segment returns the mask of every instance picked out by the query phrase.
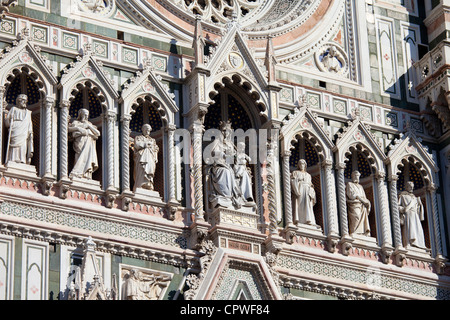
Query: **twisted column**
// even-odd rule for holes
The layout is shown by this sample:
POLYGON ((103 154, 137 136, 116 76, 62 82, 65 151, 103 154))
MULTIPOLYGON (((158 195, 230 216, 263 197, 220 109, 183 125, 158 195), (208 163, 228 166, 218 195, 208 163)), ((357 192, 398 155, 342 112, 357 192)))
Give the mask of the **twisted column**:
POLYGON ((341 236, 349 236, 348 221, 347 211, 346 198, 345 173, 345 164, 340 162, 337 166, 338 174, 337 180, 339 207, 339 212, 341 223, 341 236))
POLYGON ((69 113, 70 101, 64 100, 60 102, 60 116, 61 120, 60 129, 60 171, 61 179, 65 180, 69 180, 68 173, 68 135, 69 113))
POLYGON ((204 220, 203 192, 203 183, 202 162, 202 138, 204 130, 203 124, 195 121, 191 129, 192 133, 193 145, 193 157, 192 174, 194 181, 194 197, 195 201, 194 208, 194 213, 196 220, 204 220))
POLYGON ((131 115, 124 115, 121 120, 122 124, 122 191, 130 191, 130 169, 129 148, 130 126, 131 119, 131 115))
POLYGON ((394 240, 394 246, 397 248, 403 248, 401 233, 400 217, 398 203, 398 196, 397 187, 398 175, 391 175, 389 179, 390 181, 390 200, 392 216, 392 220, 394 240))
POLYGON ((5 86, 0 86, 0 164, 4 162, 2 162, 3 148, 3 133, 2 135, 3 129, 3 118, 5 99, 4 101, 5 97, 6 90, 5 86))
POLYGON ((270 234, 278 235, 277 207, 276 194, 275 177, 275 173, 273 165, 274 161, 275 163, 275 158, 276 142, 269 143, 268 155, 266 165, 268 192, 268 198, 269 204, 268 202, 269 216, 269 230, 270 234))
POLYGON ((107 137, 107 181, 108 185, 107 189, 114 189, 114 126, 116 119, 116 113, 109 111, 106 114, 107 137))
POLYGON ((44 176, 51 176, 52 174, 51 170, 52 160, 52 110, 55 101, 54 98, 47 97, 44 103, 45 113, 45 157, 44 161, 45 165, 45 169, 44 176))
POLYGON ((434 233, 435 237, 436 255, 442 255, 442 245, 440 229, 439 217, 439 213, 437 200, 437 196, 436 192, 437 188, 434 184, 431 184, 427 189, 429 196, 431 200, 432 209, 433 223, 434 233))
POLYGON ((174 125, 169 125, 166 129, 167 133, 168 149, 167 147, 168 157, 168 165, 169 185, 168 202, 176 202, 175 189, 175 168, 176 162, 175 164, 174 136, 176 128, 176 126, 174 125))
POLYGON ((328 229, 327 231, 328 235, 334 234, 338 234, 337 211, 335 207, 335 183, 333 178, 332 169, 332 161, 326 161, 323 163, 324 175, 325 173, 326 190, 327 212, 326 212, 328 219, 328 229))
POLYGON ((385 184, 385 174, 381 172, 376 176, 378 189, 379 199, 379 203, 381 216, 382 232, 382 245, 390 245, 390 240, 389 219, 387 207, 387 196, 385 184))
POLYGON ((292 205, 291 193, 290 168, 290 161, 291 151, 285 151, 282 157, 283 157, 283 173, 284 187, 284 191, 285 215, 286 225, 289 226, 293 224, 292 205))

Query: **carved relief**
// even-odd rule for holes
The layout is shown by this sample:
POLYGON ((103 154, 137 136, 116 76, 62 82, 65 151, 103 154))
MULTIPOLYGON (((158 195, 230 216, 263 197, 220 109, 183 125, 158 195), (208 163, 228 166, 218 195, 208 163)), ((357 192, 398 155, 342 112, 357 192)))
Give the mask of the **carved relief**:
POLYGON ((127 266, 122 268, 121 275, 122 282, 121 293, 121 300, 158 300, 162 299, 172 278, 171 274, 164 273, 146 269, 140 269, 127 266))
POLYGON ((316 63, 319 69, 322 71, 336 74, 345 75, 348 73, 348 59, 346 53, 339 47, 335 45, 327 45, 321 48, 323 49, 317 51, 316 56, 316 63))

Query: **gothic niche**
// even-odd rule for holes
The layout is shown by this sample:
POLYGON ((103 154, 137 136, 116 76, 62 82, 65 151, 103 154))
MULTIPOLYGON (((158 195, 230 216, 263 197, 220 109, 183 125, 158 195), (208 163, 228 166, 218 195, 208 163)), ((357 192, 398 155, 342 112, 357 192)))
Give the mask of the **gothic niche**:
POLYGON ((238 209, 249 207, 254 207, 259 191, 256 186, 261 185, 260 176, 257 166, 253 163, 257 154, 250 153, 250 145, 256 146, 258 142, 250 137, 245 137, 245 142, 239 140, 232 135, 240 129, 242 134, 254 127, 247 111, 243 106, 243 101, 228 93, 224 92, 215 96, 214 103, 208 109, 204 122, 205 132, 210 129, 216 129, 221 132, 222 138, 204 142, 204 148, 208 147, 212 152, 213 159, 204 159, 205 195, 205 207, 208 213, 219 207, 238 209))
POLYGON ((70 119, 68 127, 68 154, 69 176, 72 180, 80 179, 84 181, 98 185, 103 182, 102 164, 104 160, 102 147, 104 134, 103 130, 106 121, 103 116, 103 112, 104 104, 106 100, 97 87, 87 80, 85 83, 80 83, 73 89, 70 101, 69 115, 70 119))
POLYGON ((324 219, 322 209, 321 175, 320 162, 318 154, 310 139, 314 140, 314 138, 305 132, 296 136, 296 140, 293 144, 293 148, 290 160, 290 171, 292 214, 294 224, 301 227, 324 230, 324 219))
POLYGON ((43 84, 38 78, 37 74, 26 67, 22 67, 20 70, 14 69, 12 73, 7 79, 5 100, 7 104, 6 111, 3 120, 3 136, 4 138, 2 147, 3 152, 2 156, 7 167, 16 166, 30 165, 34 167, 38 175, 43 172, 40 150, 40 135, 42 107, 42 102, 44 97, 43 84))
POLYGON ((399 211, 403 245, 407 250, 427 249, 431 248, 430 231, 429 233, 427 210, 427 195, 425 183, 421 171, 421 164, 411 157, 403 160, 399 166, 400 172, 398 176, 397 188, 399 211))
POLYGON ((370 156, 368 151, 363 149, 360 145, 351 146, 346 156, 345 179, 346 177, 346 195, 349 231, 350 236, 357 238, 364 238, 368 240, 371 238, 376 238, 377 234, 376 226, 377 224, 377 219, 375 211, 374 180, 374 168, 370 165, 374 161, 370 156))
POLYGON ((165 196, 164 171, 165 162, 163 158, 164 154, 164 124, 158 111, 159 103, 148 95, 144 97, 138 98, 132 108, 132 118, 130 124, 130 147, 129 151, 130 157, 130 180, 133 187, 133 192, 149 193, 154 193, 156 197, 165 196))

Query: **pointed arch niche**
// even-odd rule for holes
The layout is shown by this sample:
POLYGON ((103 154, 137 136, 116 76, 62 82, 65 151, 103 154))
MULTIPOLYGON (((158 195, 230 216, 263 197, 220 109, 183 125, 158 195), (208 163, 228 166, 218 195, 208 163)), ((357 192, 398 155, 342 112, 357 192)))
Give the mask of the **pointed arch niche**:
POLYGON ((167 218, 174 219, 180 200, 181 178, 179 174, 181 170, 181 161, 177 162, 178 157, 175 148, 176 115, 179 110, 175 102, 173 94, 169 92, 168 86, 163 83, 161 77, 156 75, 152 69, 144 61, 144 69, 138 72, 136 77, 131 78, 129 82, 125 84, 120 100, 121 108, 121 144, 122 164, 121 168, 122 188, 122 210, 129 210, 130 206, 139 211, 146 211, 142 208, 156 206, 161 214, 161 209, 165 206, 168 212, 167 218), (145 123, 151 125, 151 137, 155 139, 159 149, 158 154, 158 160, 154 177, 154 192, 145 192, 140 188, 136 189, 134 178, 135 167, 133 146, 135 137, 142 134, 142 127, 145 123))
POLYGON ((0 120, 0 161, 2 165, 7 165, 2 169, 6 176, 13 176, 28 181, 41 182, 41 192, 47 196, 56 177, 56 148, 51 148, 56 142, 56 114, 54 108, 56 84, 57 80, 46 60, 40 53, 40 48, 29 42, 28 33, 25 28, 18 36, 18 41, 13 43, 13 46, 4 51, 0 60, 0 114, 8 112, 12 106, 16 104, 16 100, 19 94, 26 94, 28 98, 27 109, 31 111, 33 131, 33 155, 29 164, 22 164, 18 167, 12 163, 6 164, 9 134, 8 128, 3 124, 4 116, 0 120))
POLYGON ((92 201, 101 203, 110 208, 114 205, 116 197, 119 192, 119 159, 118 138, 119 132, 117 122, 118 99, 119 95, 109 75, 103 68, 101 62, 97 62, 91 51, 89 46, 86 46, 82 56, 78 56, 75 62, 70 64, 63 70, 59 85, 60 95, 60 144, 59 153, 60 197, 65 198, 69 189, 77 192, 79 196, 84 193, 86 199, 90 198, 92 201), (91 179, 72 177, 69 176, 73 168, 74 156, 68 129, 70 123, 77 116, 81 108, 89 110, 89 120, 100 132, 100 136, 96 141, 98 169, 94 172, 91 179))
MULTIPOLYGON (((215 129, 220 130, 220 123, 230 121, 233 130, 238 130, 246 136, 245 141, 245 152, 253 161, 258 158, 257 154, 250 150, 255 150, 250 146, 256 146, 259 142, 258 130, 262 127, 266 120, 265 118, 259 115, 261 110, 265 110, 265 106, 259 102, 259 95, 255 92, 251 92, 250 87, 245 81, 242 83, 242 78, 237 75, 232 77, 234 80, 227 78, 223 78, 221 83, 216 83, 215 87, 215 91, 211 92, 209 96, 211 100, 203 121, 204 130, 215 129), (245 134, 249 133, 249 137, 245 134), (255 139, 250 136, 251 134, 255 139)), ((261 170, 259 163, 248 164, 247 166, 251 173, 253 201, 261 208, 262 198, 262 191, 260 187, 262 185, 261 170)), ((206 172, 207 168, 206 162, 204 165, 204 195, 210 194, 211 185, 210 187, 209 177, 206 172)), ((208 197, 204 197, 204 204, 207 213, 211 213, 214 209, 210 203, 208 197)), ((209 145, 212 141, 204 141, 203 148, 209 145)), ((238 138, 234 137, 233 144, 237 144, 238 138)))
POLYGON ((325 132, 316 115, 311 112, 307 106, 302 106, 294 111, 283 123, 281 130, 281 148, 283 179, 284 201, 284 219, 286 231, 317 238, 328 239, 328 248, 330 252, 334 252, 336 247, 339 235, 335 191, 334 175, 332 170, 333 154, 336 148, 330 138, 329 133, 325 132), (311 176, 316 196, 316 203, 314 207, 315 220, 318 227, 298 223, 295 218, 293 192, 292 194, 291 176, 293 171, 298 169, 298 163, 303 158, 307 163, 307 171, 311 176))
POLYGON ((352 246, 369 249, 374 252, 380 251, 382 260, 387 264, 393 249, 392 245, 391 226, 389 216, 389 208, 387 186, 385 180, 386 175, 384 167, 384 163, 386 156, 380 145, 371 131, 370 127, 361 121, 358 115, 348 124, 338 136, 336 144, 338 150, 336 154, 338 174, 337 179, 339 211, 341 226, 342 246, 344 255, 348 255, 352 246), (356 170, 360 172, 360 185, 363 186, 366 197, 371 202, 371 210, 369 214, 370 236, 358 235, 350 235, 348 210, 347 201, 347 183, 351 181, 351 173, 356 170))
POLYGON ((388 165, 389 174, 390 202, 392 213, 392 217, 394 240, 396 251, 396 261, 399 266, 403 265, 406 258, 410 257, 427 260, 431 256, 435 261, 438 272, 442 269, 444 259, 441 235, 441 227, 442 216, 438 204, 437 184, 436 177, 439 170, 427 148, 423 146, 419 138, 417 138, 413 130, 409 130, 406 134, 402 134, 399 139, 396 139, 389 152, 386 161, 388 165), (421 222, 423 228, 427 250, 415 248, 411 246, 404 246, 407 244, 403 233, 403 229, 400 223, 399 205, 398 200, 401 192, 405 190, 406 182, 411 181, 414 183, 414 195, 420 197, 424 208, 424 221, 421 222))

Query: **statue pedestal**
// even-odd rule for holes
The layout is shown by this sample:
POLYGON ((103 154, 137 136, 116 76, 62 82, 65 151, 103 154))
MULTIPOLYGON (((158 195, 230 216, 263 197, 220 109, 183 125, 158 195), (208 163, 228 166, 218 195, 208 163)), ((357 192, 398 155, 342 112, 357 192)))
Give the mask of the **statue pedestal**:
POLYGON ((82 178, 74 177, 73 176, 72 181, 70 188, 76 190, 92 192, 102 192, 101 186, 100 182, 95 180, 82 178))
POLYGON ((296 234, 302 236, 312 237, 321 239, 325 239, 325 236, 320 226, 318 225, 300 224, 300 222, 297 226, 296 234))
POLYGON ((208 221, 213 227, 217 225, 230 225, 245 228, 257 229, 259 216, 257 215, 255 206, 247 207, 243 206, 241 209, 237 210, 229 208, 225 208, 219 207, 215 209, 210 213, 208 215, 208 221))
POLYGON ((9 176, 10 176, 27 179, 38 179, 36 167, 35 166, 22 163, 10 162, 9 161, 6 165, 6 169, 5 173, 9 176))
POLYGON ((136 188, 135 192, 134 190, 134 195, 133 200, 135 200, 139 202, 147 202, 149 201, 163 203, 160 195, 157 191, 140 188, 136 188))
POLYGON ((431 250, 427 248, 419 248, 414 246, 408 245, 405 248, 407 257, 410 257, 418 259, 423 259, 427 260, 431 258, 431 250))

